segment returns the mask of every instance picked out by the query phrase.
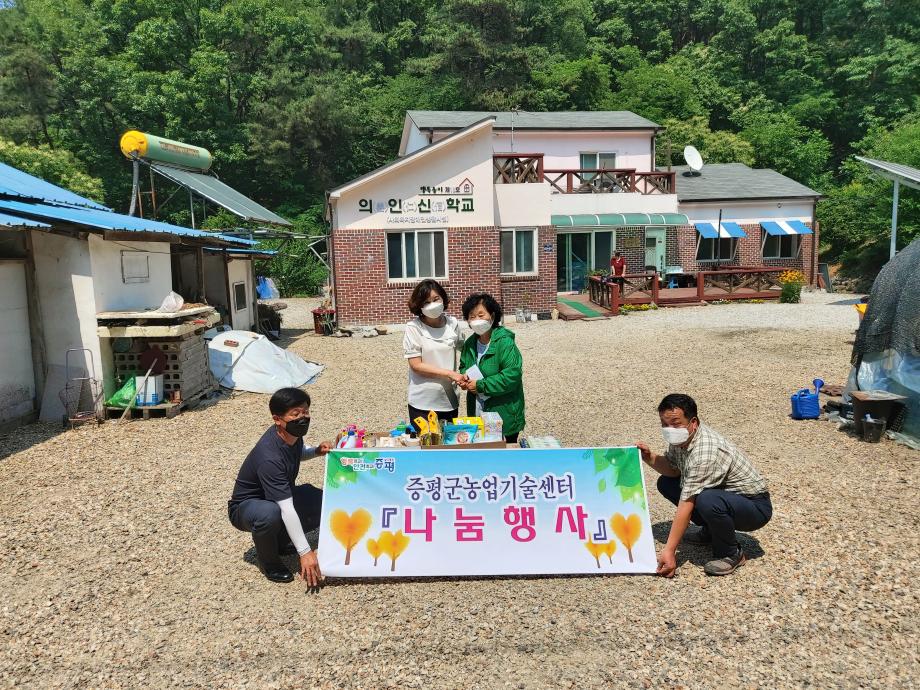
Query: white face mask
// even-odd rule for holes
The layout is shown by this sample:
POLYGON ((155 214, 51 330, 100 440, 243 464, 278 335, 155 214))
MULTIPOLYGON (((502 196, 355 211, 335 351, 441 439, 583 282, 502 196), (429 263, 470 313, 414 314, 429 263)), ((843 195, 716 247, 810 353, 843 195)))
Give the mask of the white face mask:
POLYGON ((468 322, 470 328, 478 335, 483 335, 491 329, 492 325, 491 321, 483 319, 475 319, 468 322))
POLYGON ((671 445, 680 445, 688 441, 690 435, 688 429, 683 427, 662 427, 661 430, 665 442, 671 445))
POLYGON ((429 318, 436 318, 440 317, 444 310, 444 304, 440 301, 436 301, 424 305, 421 310, 424 315, 429 318))

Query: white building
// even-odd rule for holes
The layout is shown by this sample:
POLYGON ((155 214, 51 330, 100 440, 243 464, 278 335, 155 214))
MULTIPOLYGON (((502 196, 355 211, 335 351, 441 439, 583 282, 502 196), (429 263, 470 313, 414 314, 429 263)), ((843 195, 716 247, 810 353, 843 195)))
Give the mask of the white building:
MULTIPOLYGON (((407 317, 405 303, 416 281, 429 276, 443 281, 456 304, 471 291, 486 290, 500 298, 507 310, 525 306, 548 315, 559 293, 583 290, 590 271, 608 269, 613 251, 621 251, 631 273, 641 273, 651 266, 662 275, 675 268, 687 273, 707 266, 763 265, 763 256, 752 257, 745 247, 760 246, 761 219, 801 220, 798 206, 788 218, 777 216, 774 190, 753 191, 748 215, 756 218, 756 240, 744 228, 693 222, 680 196, 685 179, 676 170, 655 170, 655 135, 662 127, 631 112, 496 113, 437 111, 407 111, 397 160, 330 191, 328 213, 331 225, 333 282, 339 320, 344 323, 394 322, 407 317)), ((808 236, 796 243, 796 256, 775 259, 800 268, 814 238, 807 226, 794 226, 808 236)))
POLYGON ((227 303, 226 320, 236 327, 250 328, 254 320, 256 298, 249 241, 114 213, 102 205, 0 163, 0 324, 0 428, 35 418, 38 413, 48 421, 60 420, 64 411, 58 395, 65 384, 65 359, 68 349, 86 350, 72 354, 69 363, 104 380, 106 396, 114 392, 110 340, 97 334, 97 313, 156 309, 170 290, 186 285, 185 301, 208 300, 211 304, 227 303))

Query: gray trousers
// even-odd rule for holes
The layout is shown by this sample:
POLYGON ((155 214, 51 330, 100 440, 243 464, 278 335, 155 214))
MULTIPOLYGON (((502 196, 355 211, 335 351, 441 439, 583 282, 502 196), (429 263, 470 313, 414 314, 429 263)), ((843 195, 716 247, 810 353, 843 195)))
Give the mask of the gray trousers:
MULTIPOLYGON (((228 508, 230 523, 239 530, 251 533, 258 557, 263 566, 278 563, 280 559, 279 550, 291 543, 282 519, 281 510, 277 502, 257 499, 248 499, 228 508)), ((293 503, 305 533, 317 528, 320 523, 323 490, 308 484, 304 484, 293 488, 293 503)))

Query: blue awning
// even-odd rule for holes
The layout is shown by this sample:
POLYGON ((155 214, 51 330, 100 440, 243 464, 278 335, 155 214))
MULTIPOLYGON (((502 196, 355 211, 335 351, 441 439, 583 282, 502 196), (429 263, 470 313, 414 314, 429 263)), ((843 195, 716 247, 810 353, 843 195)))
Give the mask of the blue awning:
POLYGON ((91 208, 99 210, 112 210, 105 206, 5 164, 0 162, 0 195, 40 201, 53 204, 63 204, 91 208))
POLYGON ((60 221, 95 229, 106 230, 151 233, 200 239, 218 240, 243 246, 256 246, 257 241, 227 236, 218 233, 185 228, 167 223, 102 210, 57 206, 0 199, 0 211, 8 211, 29 219, 37 219, 41 221, 60 221))
POLYGON ((0 213, 0 227, 32 227, 49 228, 50 226, 42 222, 0 213))
POLYGON ((795 220, 780 220, 778 221, 761 221, 760 225, 765 230, 768 235, 802 235, 813 234, 811 229, 806 226, 803 222, 795 220))
POLYGON ((709 223, 694 223, 697 230, 702 237, 707 239, 726 238, 742 238, 747 237, 746 233, 738 224, 731 222, 722 222, 718 231, 716 230, 715 224, 709 223))

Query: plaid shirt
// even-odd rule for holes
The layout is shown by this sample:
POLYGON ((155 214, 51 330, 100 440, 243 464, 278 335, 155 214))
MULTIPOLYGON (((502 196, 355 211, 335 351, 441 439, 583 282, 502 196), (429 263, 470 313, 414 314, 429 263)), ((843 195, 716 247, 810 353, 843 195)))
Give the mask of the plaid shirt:
POLYGON ((671 467, 680 472, 681 488, 680 501, 688 500, 706 489, 714 488, 749 496, 767 492, 767 484, 747 457, 733 444, 707 426, 701 423, 687 448, 670 445, 665 456, 671 467))

